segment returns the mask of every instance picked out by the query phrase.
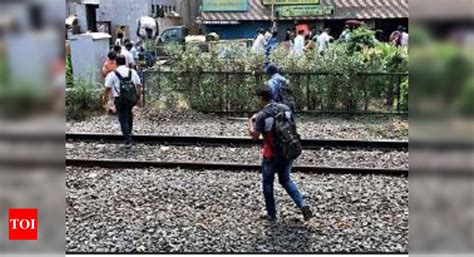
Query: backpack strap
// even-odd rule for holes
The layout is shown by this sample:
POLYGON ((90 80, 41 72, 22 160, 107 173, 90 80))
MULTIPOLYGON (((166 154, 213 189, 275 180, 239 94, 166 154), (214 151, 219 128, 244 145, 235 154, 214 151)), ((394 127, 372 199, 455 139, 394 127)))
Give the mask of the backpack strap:
POLYGON ((121 82, 124 78, 121 76, 121 75, 117 70, 112 71, 114 72, 114 73, 121 82))

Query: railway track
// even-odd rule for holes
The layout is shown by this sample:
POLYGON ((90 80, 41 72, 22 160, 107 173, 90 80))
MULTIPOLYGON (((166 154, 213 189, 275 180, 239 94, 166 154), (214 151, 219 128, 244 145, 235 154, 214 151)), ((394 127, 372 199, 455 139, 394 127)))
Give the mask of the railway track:
MULTIPOLYGON (((133 168, 139 169, 152 168, 178 168, 194 170, 215 170, 238 171, 253 171, 258 172, 262 167, 258 164, 252 164, 209 162, 167 161, 117 159, 66 158, 66 166, 81 167, 97 167, 114 169, 133 168)), ((214 137, 192 136, 145 135, 133 135, 133 139, 135 143, 156 144, 165 144, 185 146, 194 146, 198 145, 213 146, 231 145, 234 146, 249 146, 262 143, 261 139, 254 143, 250 138, 240 137, 214 137)), ((374 140, 318 139, 302 139, 303 148, 311 150, 317 150, 323 147, 348 148, 381 148, 393 150, 408 150, 408 141, 380 140, 374 140)), ((297 165, 292 168, 296 172, 320 174, 373 174, 393 176, 408 176, 408 169, 372 168, 338 167, 313 166, 305 165, 297 165)), ((99 142, 114 143, 121 142, 124 138, 119 134, 87 133, 66 133, 66 141, 71 142, 99 142)))
MULTIPOLYGON (((133 135, 133 140, 138 143, 157 144, 186 145, 237 145, 235 146, 243 145, 248 146, 262 143, 261 139, 256 142, 247 137, 215 137, 193 136, 179 136, 157 135, 133 135)), ((386 140, 361 140, 339 139, 302 139, 302 144, 304 149, 319 149, 323 147, 354 148, 381 148, 403 150, 408 149, 408 141, 386 140)), ((122 135, 116 134, 90 133, 66 133, 66 141, 89 141, 112 142, 121 142, 123 139, 122 135)))
MULTIPOLYGON (((255 164, 245 164, 223 163, 199 162, 176 162, 168 161, 164 162, 160 161, 142 161, 132 160, 110 159, 92 159, 66 158, 66 166, 79 167, 95 167, 115 169, 132 168, 136 169, 155 168, 178 168, 194 170, 215 170, 238 171, 259 171, 262 166, 255 164)), ((302 173, 323 174, 355 174, 366 175, 370 174, 375 175, 400 176, 408 176, 408 169, 397 169, 375 168, 362 168, 340 167, 331 167, 309 166, 302 165, 300 166, 294 166, 293 171, 302 173)))

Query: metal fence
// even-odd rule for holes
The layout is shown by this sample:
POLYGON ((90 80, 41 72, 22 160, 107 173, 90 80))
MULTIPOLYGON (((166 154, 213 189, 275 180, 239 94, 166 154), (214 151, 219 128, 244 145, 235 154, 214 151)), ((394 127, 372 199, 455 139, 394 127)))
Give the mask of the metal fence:
MULTIPOLYGON (((407 83, 408 72, 368 72, 348 74, 329 72, 298 72, 280 73, 290 80, 290 86, 296 101, 296 109, 301 112, 356 113, 382 113, 405 114, 407 110, 407 92, 402 92, 402 83, 407 83)), ((257 99, 255 95, 256 88, 270 78, 263 72, 219 71, 179 71, 157 69, 144 72, 145 99, 168 99, 170 94, 179 93, 185 96, 190 103, 192 108, 204 112, 251 112, 257 108, 257 99)))

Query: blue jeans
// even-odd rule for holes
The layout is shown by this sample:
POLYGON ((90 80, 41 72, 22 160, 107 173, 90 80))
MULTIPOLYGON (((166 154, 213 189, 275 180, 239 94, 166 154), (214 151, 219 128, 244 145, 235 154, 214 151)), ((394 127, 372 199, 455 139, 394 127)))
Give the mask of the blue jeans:
POLYGON ((125 140, 125 144, 131 144, 132 140, 131 141, 131 136, 133 128, 133 112, 132 114, 133 105, 125 104, 120 101, 116 98, 114 103, 117 111, 118 118, 123 135, 125 140))
POLYGON ((277 173, 279 182, 283 187, 295 203, 299 209, 307 205, 304 201, 302 196, 298 190, 294 182, 291 180, 290 175, 292 167, 292 161, 289 162, 278 158, 268 159, 264 158, 262 162, 263 191, 264 195, 267 213, 271 218, 276 218, 276 209, 274 197, 273 186, 274 178, 275 173, 277 173))

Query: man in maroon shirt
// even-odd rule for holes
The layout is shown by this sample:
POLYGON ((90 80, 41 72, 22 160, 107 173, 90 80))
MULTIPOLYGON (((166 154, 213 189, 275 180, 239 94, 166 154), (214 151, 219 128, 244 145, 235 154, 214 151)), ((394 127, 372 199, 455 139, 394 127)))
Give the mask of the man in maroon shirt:
POLYGON ((293 200, 297 206, 303 213, 304 220, 308 220, 312 217, 312 213, 309 207, 305 202, 297 187, 290 177, 292 166, 292 161, 286 160, 275 153, 272 143, 272 131, 274 120, 273 118, 277 111, 284 111, 288 118, 293 119, 293 114, 289 107, 285 105, 276 103, 272 99, 272 93, 271 89, 267 84, 258 89, 257 95, 260 97, 261 101, 264 106, 262 110, 256 114, 252 116, 248 123, 249 135, 256 141, 262 133, 263 135, 263 147, 262 151, 263 157, 262 168, 263 186, 263 190, 266 206, 267 214, 265 218, 273 222, 276 221, 276 210, 273 189, 273 183, 276 172, 278 175, 278 179, 280 183, 293 200))

